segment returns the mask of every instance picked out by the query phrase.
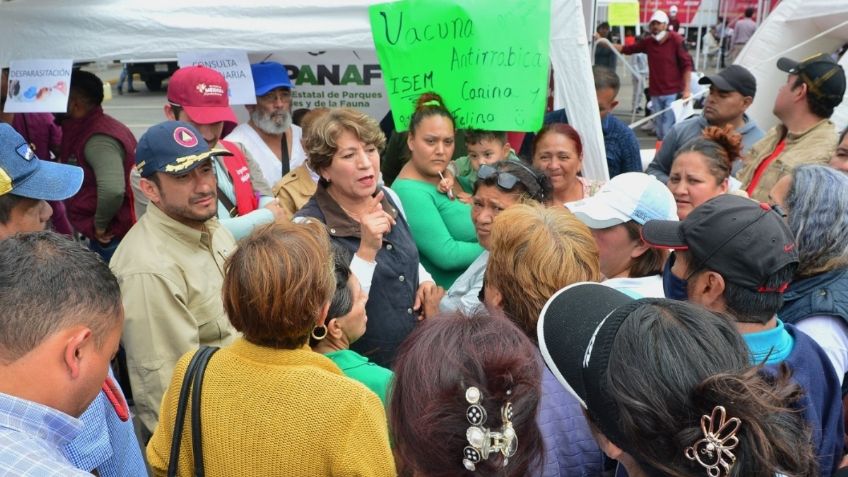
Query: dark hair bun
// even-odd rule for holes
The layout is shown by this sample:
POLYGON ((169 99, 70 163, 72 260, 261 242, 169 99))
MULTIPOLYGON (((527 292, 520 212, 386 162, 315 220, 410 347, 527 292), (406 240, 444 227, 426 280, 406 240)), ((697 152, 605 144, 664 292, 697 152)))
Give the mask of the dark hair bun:
POLYGON ((723 127, 711 126, 706 127, 703 131, 703 138, 716 142, 720 147, 724 149, 727 155, 730 165, 741 156, 742 148, 742 136, 737 132, 733 126, 728 124, 723 127))

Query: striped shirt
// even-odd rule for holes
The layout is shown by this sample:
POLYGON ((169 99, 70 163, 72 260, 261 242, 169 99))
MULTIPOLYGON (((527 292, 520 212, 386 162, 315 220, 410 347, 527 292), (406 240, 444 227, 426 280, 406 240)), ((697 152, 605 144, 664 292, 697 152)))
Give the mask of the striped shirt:
POLYGON ((91 475, 72 466, 62 452, 62 448, 79 434, 83 425, 81 421, 55 409, 33 402, 0 393, 0 475, 5 476, 34 477, 91 477, 91 475))

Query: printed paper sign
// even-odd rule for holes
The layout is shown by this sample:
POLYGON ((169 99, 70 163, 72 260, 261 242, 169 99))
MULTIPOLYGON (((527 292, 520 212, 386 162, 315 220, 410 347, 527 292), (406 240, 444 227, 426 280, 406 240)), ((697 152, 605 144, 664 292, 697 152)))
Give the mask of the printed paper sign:
POLYGON ((8 91, 4 111, 8 113, 21 112, 52 112, 63 113, 67 111, 68 95, 73 62, 71 59, 43 59, 41 60, 26 60, 10 61, 10 67, 8 85, 8 91))
POLYGON ((266 54, 250 54, 251 63, 262 61, 272 61, 284 64, 294 85, 292 107, 293 111, 301 108, 312 109, 323 107, 346 107, 361 110, 379 121, 388 111, 388 102, 386 97, 382 73, 374 50, 331 50, 310 52, 299 51, 295 52, 290 51, 275 53, 270 56, 266 54))
POLYGON ((612 26, 634 26, 639 24, 639 4, 635 2, 628 2, 626 3, 610 3, 608 9, 608 23, 612 26))
POLYGON ((372 32, 397 130, 406 130, 417 99, 423 92, 434 91, 442 96, 448 109, 453 113, 458 128, 512 131, 534 131, 541 128, 547 93, 549 58, 550 0, 500 0, 494 4, 487 0, 407 0, 369 6, 372 32))
POLYGON ((224 51, 195 51, 178 53, 178 63, 179 67, 198 65, 204 65, 221 73, 227 81, 229 89, 229 99, 230 105, 249 104, 256 104, 256 98, 252 74, 246 51, 226 50, 224 51))

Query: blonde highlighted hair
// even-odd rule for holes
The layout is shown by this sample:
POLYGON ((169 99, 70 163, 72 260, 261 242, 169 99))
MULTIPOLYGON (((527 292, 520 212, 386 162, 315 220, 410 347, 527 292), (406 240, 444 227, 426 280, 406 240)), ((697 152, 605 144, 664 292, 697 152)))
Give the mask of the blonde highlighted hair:
POLYGON ((540 205, 520 204, 509 208, 498 215, 494 221, 491 238, 491 249, 485 277, 487 285, 497 289, 502 296, 501 306, 506 315, 535 342, 538 316, 547 300, 558 290, 570 284, 583 281, 595 282, 600 280, 599 252, 590 230, 569 211, 562 207, 546 208, 540 205))

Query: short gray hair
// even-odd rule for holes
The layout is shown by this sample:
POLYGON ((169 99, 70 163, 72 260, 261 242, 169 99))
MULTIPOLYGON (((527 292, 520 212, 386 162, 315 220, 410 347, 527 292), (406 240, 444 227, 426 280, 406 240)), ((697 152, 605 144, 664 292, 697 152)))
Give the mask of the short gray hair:
POLYGON ((799 254, 800 264, 797 276, 812 276, 839 268, 848 266, 848 176, 844 173, 823 165, 809 165, 796 168, 793 172, 790 187, 785 201, 788 211, 788 224, 795 238, 799 254))

